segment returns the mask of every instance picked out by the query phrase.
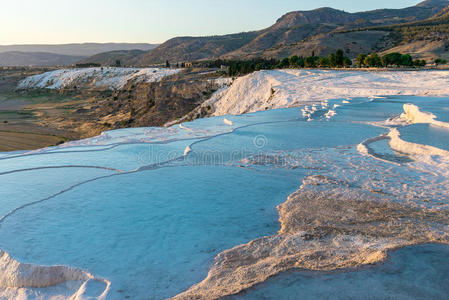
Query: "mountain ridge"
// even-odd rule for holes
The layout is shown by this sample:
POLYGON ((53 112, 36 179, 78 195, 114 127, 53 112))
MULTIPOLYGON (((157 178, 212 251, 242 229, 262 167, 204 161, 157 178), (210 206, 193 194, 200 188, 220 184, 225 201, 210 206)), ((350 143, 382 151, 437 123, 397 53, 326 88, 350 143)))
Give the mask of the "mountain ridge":
POLYGON ((38 67, 47 66, 54 66, 71 65, 84 58, 83 56, 78 56, 62 55, 53 53, 41 52, 30 52, 11 51, 7 52, 0 52, 0 66, 34 66, 32 67, 40 66, 38 67))
POLYGON ((257 31, 220 36, 198 37, 177 37, 167 41, 151 51, 142 55, 135 60, 136 64, 145 65, 163 63, 167 60, 171 62, 178 62, 196 60, 219 59, 246 59, 259 57, 270 58, 281 58, 292 54, 309 55, 313 53, 326 55, 338 48, 347 48, 349 56, 354 55, 356 51, 380 51, 387 47, 393 47, 395 37, 387 32, 372 34, 366 37, 358 36, 356 40, 344 39, 343 44, 338 45, 339 41, 331 33, 339 30, 382 25, 391 25, 429 19, 449 5, 449 0, 427 0, 416 5, 401 9, 379 9, 370 11, 351 13, 328 7, 324 7, 308 11, 295 11, 284 14, 270 27, 257 31), (227 47, 223 47, 221 41, 228 40, 227 47), (240 42, 232 43, 233 39, 240 42), (376 40, 369 40, 372 36, 376 40))
POLYGON ((116 66, 118 62, 122 66, 129 66, 135 64, 136 57, 143 55, 147 51, 139 50, 115 50, 117 51, 112 51, 100 53, 90 57, 87 57, 77 62, 79 64, 99 64, 105 66, 116 66))
MULTIPOLYGON (((353 58, 360 53, 381 52, 400 46, 406 41, 416 44, 414 40, 410 40, 410 33, 405 39, 403 30, 387 28, 390 26, 432 20, 449 10, 449 0, 426 0, 414 6, 398 9, 380 9, 353 13, 329 7, 323 7, 307 11, 295 11, 289 12, 278 18, 274 24, 262 30, 223 35, 205 36, 185 36, 172 38, 161 44, 103 43, 66 44, 58 45, 18 45, 0 46, 0 53, 5 52, 33 52, 37 57, 39 52, 52 53, 56 55, 79 56, 79 63, 98 63, 104 65, 115 65, 118 60, 125 66, 145 66, 163 64, 168 61, 172 64, 185 62, 218 59, 236 59, 271 58, 280 59, 292 55, 307 56, 313 53, 317 55, 327 55, 337 49, 344 49, 347 56, 353 58), (361 34, 364 29, 367 33, 361 34)), ((449 58, 449 53, 445 53, 446 45, 441 42, 434 43, 437 50, 427 51, 424 56, 428 58, 438 55, 449 58)), ((23 60, 29 65, 36 65, 30 54, 29 60, 23 60)), ((47 65, 49 59, 45 57, 40 65, 47 65)), ((55 57, 56 62, 64 61, 64 57, 55 57)), ((67 64, 74 64, 73 60, 66 57, 67 64)), ((445 22, 438 18, 438 22, 445 22)), ((408 49, 403 47, 402 51, 408 49)))
POLYGON ((69 44, 40 44, 6 45, 0 45, 0 53, 16 51, 21 52, 41 52, 52 53, 61 55, 80 56, 91 56, 105 52, 123 50, 142 50, 147 51, 153 49, 160 44, 134 43, 71 43, 69 44))

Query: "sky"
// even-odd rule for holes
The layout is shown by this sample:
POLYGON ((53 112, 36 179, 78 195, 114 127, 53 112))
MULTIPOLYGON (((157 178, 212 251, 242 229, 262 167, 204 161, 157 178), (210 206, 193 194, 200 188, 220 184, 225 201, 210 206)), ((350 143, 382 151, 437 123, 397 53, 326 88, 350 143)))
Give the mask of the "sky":
POLYGON ((59 44, 64 43, 105 42, 161 43, 175 36, 193 36, 216 35, 263 29, 271 25, 280 17, 289 11, 313 9, 326 6, 352 12, 383 8, 401 8, 414 5, 422 1, 404 0, 316 0, 312 1, 308 0, 0 0, 0 45, 21 44, 59 44))

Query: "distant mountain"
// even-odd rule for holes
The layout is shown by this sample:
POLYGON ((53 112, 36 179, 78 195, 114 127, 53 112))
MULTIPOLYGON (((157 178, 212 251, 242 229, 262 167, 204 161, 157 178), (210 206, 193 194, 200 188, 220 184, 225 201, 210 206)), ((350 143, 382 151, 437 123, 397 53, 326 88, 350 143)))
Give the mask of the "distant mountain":
POLYGON ((401 9, 385 9, 356 13, 349 13, 329 8, 322 8, 311 11, 300 11, 288 13, 282 17, 272 26, 262 31, 262 33, 247 45, 233 52, 226 54, 223 58, 242 58, 265 57, 281 58, 292 55, 309 55, 313 52, 318 55, 327 55, 339 48, 345 49, 347 55, 354 56, 361 52, 371 52, 394 46, 396 36, 386 32, 371 32, 365 35, 359 34, 336 35, 332 33, 346 29, 363 28, 379 25, 392 25, 415 21, 424 20, 431 17, 449 5, 449 0, 429 0, 412 7, 401 9))
POLYGON ((0 45, 0 53, 5 52, 17 51, 22 52, 42 52, 74 56, 92 56, 97 54, 111 51, 126 50, 140 50, 147 51, 153 49, 158 46, 157 44, 135 43, 85 43, 81 44, 70 44, 48 45, 0 45))
POLYGON ((415 5, 418 7, 424 7, 441 6, 445 6, 449 5, 446 3, 449 1, 445 0, 427 0, 415 5))
POLYGON ((381 51, 393 47, 402 40, 400 33, 394 30, 372 30, 366 35, 359 32, 340 33, 349 30, 407 23, 425 20, 437 14, 449 5, 449 0, 427 0, 415 6, 402 9, 384 9, 355 13, 350 13, 326 7, 310 11, 296 11, 288 13, 278 19, 275 24, 263 30, 252 32, 221 36, 197 37, 180 37, 169 40, 153 50, 136 57, 136 63, 143 65, 165 62, 167 59, 171 62, 222 58, 231 59, 245 59, 258 57, 273 58, 281 58, 295 54, 302 55, 310 55, 313 51, 318 55, 326 55, 338 48, 343 48, 349 56, 353 57, 361 52, 381 51))
POLYGON ((117 51, 113 51, 101 53, 82 59, 76 63, 84 64, 89 63, 94 63, 99 64, 103 66, 115 66, 118 60, 122 66, 128 66, 135 65, 137 58, 148 52, 141 50, 119 50, 117 51))
MULTIPOLYGON (((414 53, 417 57, 429 59, 436 56, 442 56, 449 59, 449 28, 444 27, 447 21, 443 16, 449 9, 449 0, 426 0, 414 6, 401 9, 381 9, 363 12, 351 13, 326 7, 308 11, 294 11, 286 14, 277 20, 275 24, 263 30, 218 36, 192 37, 178 37, 171 39, 160 45, 144 44, 101 44, 33 45, 0 46, 0 53, 13 51, 28 52, 50 52, 54 54, 87 57, 79 60, 83 63, 99 63, 103 65, 114 65, 118 59, 122 65, 132 65, 145 66, 164 63, 168 60, 171 63, 215 59, 249 59, 258 57, 279 59, 293 55, 307 56, 313 53, 317 55, 327 55, 337 49, 343 49, 348 57, 355 58, 359 53, 384 52, 393 49, 414 53), (431 24, 437 24, 439 29, 430 28, 431 24), (418 25, 419 22, 429 22, 425 24, 418 25)), ((68 61, 73 62, 68 58, 64 58, 68 61)))
POLYGON ((49 66, 68 65, 72 65, 84 57, 81 56, 73 56, 56 54, 52 53, 38 52, 27 52, 12 51, 0 53, 0 66, 49 66))
MULTIPOLYGON (((421 21, 417 21, 399 24, 355 29, 348 32, 337 33, 337 35, 358 34, 370 34, 381 31, 389 34, 394 40, 394 47, 385 47, 383 52, 388 53, 395 52, 408 53, 415 57, 428 60, 438 57, 449 59, 449 6, 448 6, 430 18, 421 21)), ((427 3, 432 1, 425 1, 427 3)))
POLYGON ((140 56, 136 61, 139 65, 146 65, 158 63, 164 63, 167 59, 171 62, 176 62, 189 61, 218 57, 235 50, 245 45, 255 38, 258 34, 258 32, 245 32, 247 33, 242 33, 219 36, 201 37, 180 37, 171 39, 154 49, 140 56))

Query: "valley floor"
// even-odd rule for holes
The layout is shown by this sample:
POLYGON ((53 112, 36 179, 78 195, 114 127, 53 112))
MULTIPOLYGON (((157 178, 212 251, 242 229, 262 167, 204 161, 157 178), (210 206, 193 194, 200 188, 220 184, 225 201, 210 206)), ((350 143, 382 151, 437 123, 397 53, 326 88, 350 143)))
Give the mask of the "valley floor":
POLYGON ((0 69, 0 151, 31 150, 58 144, 71 139, 79 138, 79 135, 73 133, 67 130, 59 130, 55 128, 47 127, 43 126, 36 115, 40 111, 52 111, 56 105, 60 104, 61 98, 50 95, 22 95, 14 92, 18 82, 28 76, 40 73, 48 69, 10 68, 12 69, 0 69), (41 105, 43 109, 38 108, 41 105))

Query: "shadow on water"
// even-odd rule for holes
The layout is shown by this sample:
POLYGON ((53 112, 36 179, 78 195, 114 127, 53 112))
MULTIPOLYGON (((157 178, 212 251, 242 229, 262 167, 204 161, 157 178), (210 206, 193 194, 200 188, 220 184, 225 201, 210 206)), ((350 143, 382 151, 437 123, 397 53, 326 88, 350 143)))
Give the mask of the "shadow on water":
POLYGON ((446 299, 449 294, 449 245, 427 244, 404 248, 391 252, 388 259, 381 263, 355 270, 339 272, 292 271, 276 276, 265 282, 238 295, 224 298, 228 300, 247 299, 446 299))

